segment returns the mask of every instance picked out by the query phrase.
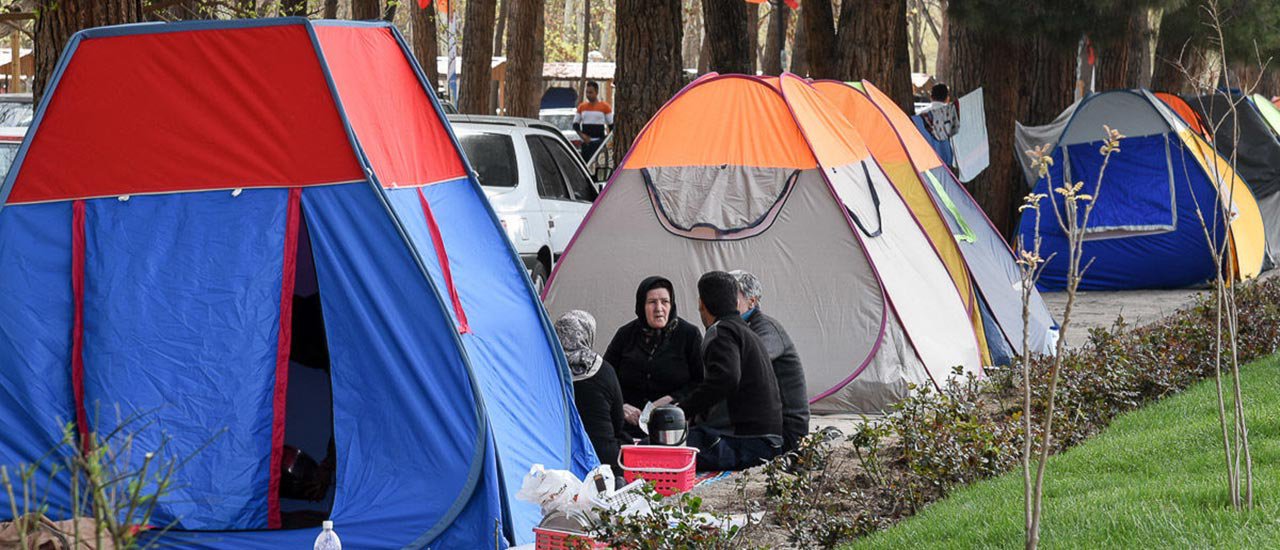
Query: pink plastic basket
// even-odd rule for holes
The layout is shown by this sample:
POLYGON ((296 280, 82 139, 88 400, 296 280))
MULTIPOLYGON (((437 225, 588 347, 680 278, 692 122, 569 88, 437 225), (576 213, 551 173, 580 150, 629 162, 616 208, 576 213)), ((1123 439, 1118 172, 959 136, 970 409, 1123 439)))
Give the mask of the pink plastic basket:
POLYGON ((598 542, 585 535, 550 529, 534 527, 536 550, 589 550, 604 549, 608 546, 598 542))
POLYGON ((665 446, 629 445, 622 447, 619 462, 621 468, 624 472, 624 478, 629 483, 639 479, 644 479, 653 483, 657 492, 665 496, 689 491, 694 487, 697 448, 681 446, 677 447, 665 446))

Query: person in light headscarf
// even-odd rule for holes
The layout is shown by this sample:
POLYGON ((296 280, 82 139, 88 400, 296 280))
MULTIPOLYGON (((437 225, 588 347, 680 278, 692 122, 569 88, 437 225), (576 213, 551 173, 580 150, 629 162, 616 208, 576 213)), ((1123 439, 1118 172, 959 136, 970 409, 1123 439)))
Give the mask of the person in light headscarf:
POLYGON ((622 476, 618 461, 621 445, 629 444, 623 412, 623 397, 617 376, 612 366, 592 349, 596 330, 596 322, 593 316, 582 310, 572 310, 560 316, 553 325, 564 352, 573 380, 576 406, 586 432, 601 463, 610 465, 618 477, 622 476))

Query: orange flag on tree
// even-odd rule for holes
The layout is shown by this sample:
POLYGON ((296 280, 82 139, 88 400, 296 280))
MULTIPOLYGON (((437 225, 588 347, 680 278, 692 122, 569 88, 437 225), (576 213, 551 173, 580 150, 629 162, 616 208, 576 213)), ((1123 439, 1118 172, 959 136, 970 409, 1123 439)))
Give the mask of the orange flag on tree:
MULTIPOLYGON (((436 9, 437 13, 449 13, 450 4, 450 0, 436 0, 436 9)), ((431 4, 431 0, 418 0, 418 4, 421 9, 424 9, 431 4)), ((788 0, 793 1, 795 0, 788 0)))

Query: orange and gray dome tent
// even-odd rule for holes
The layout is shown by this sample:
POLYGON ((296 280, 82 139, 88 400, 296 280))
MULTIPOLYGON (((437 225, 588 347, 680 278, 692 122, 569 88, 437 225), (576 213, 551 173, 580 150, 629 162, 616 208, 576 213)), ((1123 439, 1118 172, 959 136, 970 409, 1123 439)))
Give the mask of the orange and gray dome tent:
POLYGON ((807 81, 789 74, 771 79, 740 75, 707 75, 693 82, 666 104, 645 127, 584 222, 550 278, 544 300, 553 316, 575 308, 595 314, 601 335, 611 335, 633 316, 631 285, 650 275, 663 275, 675 283, 677 303, 696 304, 696 280, 706 271, 742 269, 756 273, 764 286, 763 308, 786 326, 804 362, 810 399, 815 412, 874 412, 907 395, 910 385, 941 384, 958 365, 967 376, 981 373, 981 347, 966 305, 934 248, 852 124, 807 81))
MULTIPOLYGON (((982 210, 941 160, 909 118, 888 96, 867 81, 850 84, 836 81, 818 81, 813 84, 853 125, 865 139, 870 151, 904 199, 945 262, 957 287, 969 296, 977 329, 986 323, 985 340, 998 364, 1005 364, 1023 349, 1023 312, 1020 271, 1012 251, 982 210)), ((1039 292, 1031 288, 1027 345, 1034 352, 1051 353, 1057 336, 1054 321, 1039 292)))

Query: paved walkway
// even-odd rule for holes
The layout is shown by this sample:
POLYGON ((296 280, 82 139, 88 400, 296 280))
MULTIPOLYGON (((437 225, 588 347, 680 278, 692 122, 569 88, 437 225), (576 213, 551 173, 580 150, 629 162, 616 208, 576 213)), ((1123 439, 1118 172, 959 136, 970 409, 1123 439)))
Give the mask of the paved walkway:
MULTIPOLYGON (((1090 291, 1078 293, 1073 313, 1072 326, 1068 332, 1067 343, 1069 347, 1077 347, 1087 342, 1089 329, 1097 327, 1110 327, 1121 314, 1130 326, 1139 326, 1151 323, 1172 314, 1176 311, 1193 303, 1197 295, 1209 291, 1205 289, 1178 289, 1169 290, 1090 291)), ((1065 291, 1042 294, 1055 319, 1061 322, 1067 299, 1065 291)), ((1260 278, 1264 280, 1280 275, 1280 269, 1274 269, 1263 274, 1260 278)))

